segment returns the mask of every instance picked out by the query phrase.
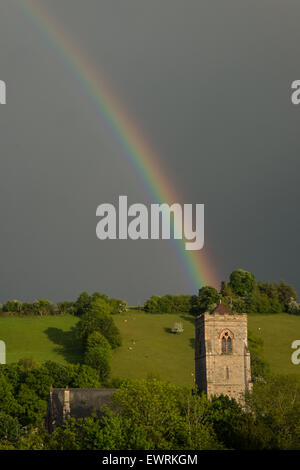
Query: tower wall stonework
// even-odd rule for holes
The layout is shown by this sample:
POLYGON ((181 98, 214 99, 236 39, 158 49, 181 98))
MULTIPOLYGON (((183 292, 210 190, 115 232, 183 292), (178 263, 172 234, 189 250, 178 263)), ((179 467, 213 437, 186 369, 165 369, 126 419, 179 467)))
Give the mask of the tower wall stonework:
POLYGON ((196 384, 199 391, 205 392, 207 396, 224 394, 241 402, 244 401, 245 392, 251 389, 252 385, 251 381, 250 358, 247 339, 247 314, 234 314, 228 311, 230 313, 205 313, 196 319, 195 367, 195 372, 196 384), (222 337, 226 334, 226 338, 230 337, 230 350, 225 352, 222 349, 222 337))

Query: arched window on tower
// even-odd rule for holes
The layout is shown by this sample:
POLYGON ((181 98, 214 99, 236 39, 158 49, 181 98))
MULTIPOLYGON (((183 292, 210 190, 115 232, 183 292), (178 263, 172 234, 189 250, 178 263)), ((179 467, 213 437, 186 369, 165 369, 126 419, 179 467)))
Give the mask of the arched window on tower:
POLYGON ((227 341, 227 353, 230 354, 232 353, 232 341, 230 336, 228 336, 227 341))
POLYGON ((220 337, 221 341, 221 350, 222 354, 232 354, 232 346, 233 340, 232 335, 228 330, 224 330, 226 331, 223 331, 220 337))

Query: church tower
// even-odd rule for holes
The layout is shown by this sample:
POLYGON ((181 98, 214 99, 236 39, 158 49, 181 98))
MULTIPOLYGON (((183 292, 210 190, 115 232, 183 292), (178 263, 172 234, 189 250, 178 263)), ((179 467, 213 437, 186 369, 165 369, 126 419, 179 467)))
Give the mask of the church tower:
POLYGON ((247 336, 247 314, 235 314, 222 304, 220 304, 210 313, 205 313, 199 316, 196 320, 195 369, 196 384, 199 390, 206 393, 208 397, 223 394, 235 399, 243 404, 245 392, 252 388, 250 366, 250 354, 248 349, 247 336))

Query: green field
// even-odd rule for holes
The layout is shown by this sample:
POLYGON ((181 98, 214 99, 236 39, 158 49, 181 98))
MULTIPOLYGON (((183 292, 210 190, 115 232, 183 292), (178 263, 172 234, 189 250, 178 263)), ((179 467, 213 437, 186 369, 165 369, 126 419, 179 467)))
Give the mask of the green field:
POLYGON ((161 379, 165 379, 177 384, 193 384, 194 380, 194 319, 189 315, 167 314, 148 314, 136 311, 133 311, 125 315, 115 317, 116 323, 122 333, 123 343, 122 347, 115 351, 112 363, 112 375, 118 377, 141 378, 145 377, 149 374, 158 374, 161 379), (179 335, 174 334, 169 331, 173 326, 175 322, 181 322, 185 331, 179 335))
MULTIPOLYGON (((190 315, 170 314, 148 314, 131 309, 127 314, 115 315, 114 319, 121 332, 123 340, 122 347, 114 351, 112 363, 112 377, 142 378, 152 373, 177 384, 192 384, 194 379, 194 330, 193 319, 190 315), (174 335, 169 331, 176 321, 183 324, 184 330, 182 334, 174 335)), ((32 317, 28 318, 8 317, 0 318, 0 338, 6 342, 7 350, 7 363, 15 362, 24 357, 34 357, 39 361, 52 360, 63 363, 81 361, 72 334, 72 327, 77 323, 77 318, 68 315, 53 317, 32 317)), ((271 369, 274 373, 295 373, 300 374, 300 365, 296 366, 291 363, 291 344, 293 340, 300 339, 300 317, 286 314, 276 315, 248 315, 248 322, 249 328, 255 336, 261 337, 264 341, 265 358, 270 363, 271 369)))
POLYGON ((291 373, 300 375, 300 365, 293 365, 291 361, 292 350, 291 345, 294 340, 300 339, 300 316, 285 314, 277 314, 275 315, 248 315, 248 329, 251 330, 254 335, 263 339, 264 343, 264 357, 270 365, 272 372, 285 374, 287 373, 291 373))
POLYGON ((80 358, 72 340, 71 328, 76 324, 77 320, 74 316, 68 315, 63 316, 35 317, 8 317, 0 318, 0 339, 4 340, 6 344, 6 358, 8 363, 15 362, 24 357, 33 357, 40 362, 51 360, 63 363, 71 361, 78 361, 80 358))

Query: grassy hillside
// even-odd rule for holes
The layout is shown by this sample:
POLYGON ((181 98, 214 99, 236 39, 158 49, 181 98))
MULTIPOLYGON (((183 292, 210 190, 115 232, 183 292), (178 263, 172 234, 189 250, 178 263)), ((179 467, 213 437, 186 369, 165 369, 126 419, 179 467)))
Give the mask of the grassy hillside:
POLYGON ((70 361, 77 361, 80 359, 72 341, 71 328, 75 325, 78 320, 73 316, 68 315, 56 317, 54 316, 46 317, 8 317, 0 318, 0 339, 4 340, 6 344, 6 358, 8 363, 13 362, 17 362, 20 358, 29 357, 33 357, 40 362, 51 360, 63 363, 70 361))
MULTIPOLYGON (((194 331, 193 318, 188 315, 172 314, 148 314, 131 309, 127 314, 115 315, 114 319, 121 332, 123 339, 123 346, 114 352, 112 363, 112 377, 122 377, 141 378, 151 374, 159 375, 163 379, 179 384, 192 384, 194 379, 194 331), (179 321, 183 324, 184 332, 176 336, 168 331, 173 327, 174 323, 179 321)), ((80 360, 73 338, 71 330, 78 320, 72 316, 67 315, 62 317, 26 318, 0 318, 0 338, 6 342, 7 348, 7 362, 14 362, 23 357, 33 356, 40 362, 50 359, 59 362, 76 362, 80 360)), ((293 340, 300 339, 300 317, 284 314, 276 315, 249 315, 248 319, 249 329, 257 336, 263 338, 265 345, 265 357, 271 366, 271 370, 276 373, 295 373, 300 374, 300 365, 296 366, 291 363, 291 344, 293 340)))
POLYGON ((158 374, 161 379, 165 379, 177 384, 194 384, 194 318, 188 315, 168 314, 148 314, 136 311, 133 311, 125 315, 114 317, 117 325, 121 331, 124 345, 115 352, 112 363, 112 375, 118 377, 140 378, 145 377, 149 374, 158 374), (173 326, 175 322, 181 322, 185 331, 179 335, 174 334, 169 331, 173 326))
POLYGON ((291 345, 294 340, 300 339, 300 316, 285 314, 278 314, 274 315, 248 315, 248 329, 252 331, 254 335, 263 339, 264 343, 264 355, 269 364, 272 372, 285 374, 286 373, 292 373, 300 375, 300 365, 293 365, 291 361, 292 352, 291 345))

